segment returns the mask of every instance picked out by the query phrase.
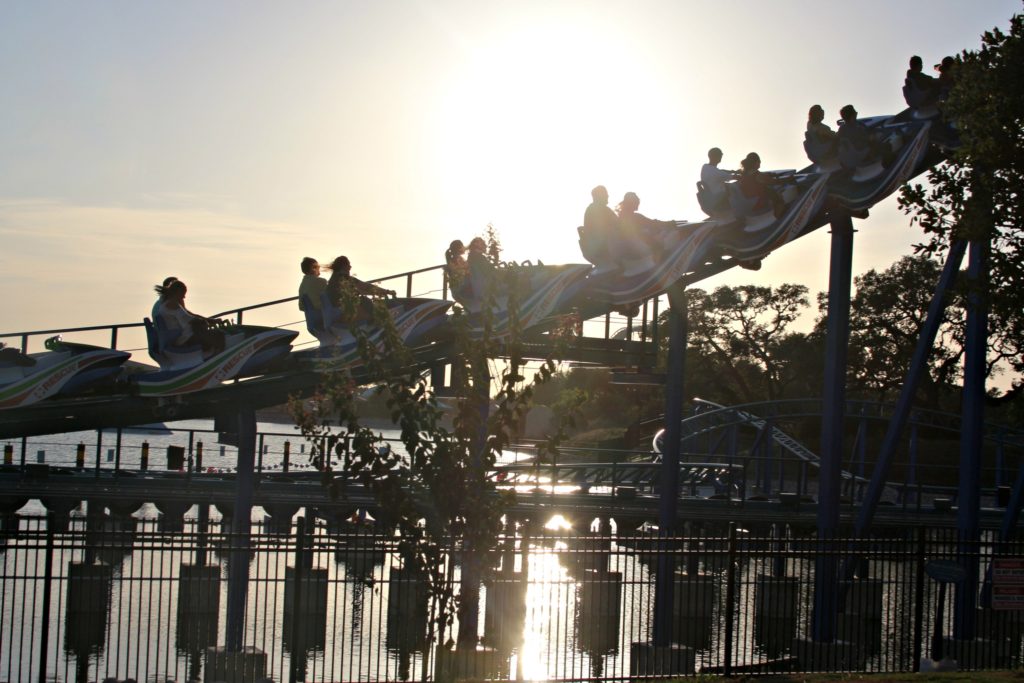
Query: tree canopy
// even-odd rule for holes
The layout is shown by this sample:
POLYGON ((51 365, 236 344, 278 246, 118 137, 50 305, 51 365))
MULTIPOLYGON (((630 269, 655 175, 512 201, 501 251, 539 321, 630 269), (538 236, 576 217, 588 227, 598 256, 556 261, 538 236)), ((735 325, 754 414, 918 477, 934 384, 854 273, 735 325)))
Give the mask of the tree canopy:
POLYGON ((995 27, 983 35, 980 48, 962 52, 957 59, 954 84, 942 108, 944 120, 955 123, 960 142, 947 160, 927 173, 927 183, 910 184, 901 191, 900 205, 924 231, 926 241, 918 246, 920 252, 934 256, 946 252, 952 239, 991 239, 989 285, 987 295, 991 325, 1000 340, 996 347, 990 347, 990 365, 1001 359, 1018 372, 1024 371, 1021 341, 1024 337, 1024 152, 1024 14, 1013 15, 1007 32, 995 27))

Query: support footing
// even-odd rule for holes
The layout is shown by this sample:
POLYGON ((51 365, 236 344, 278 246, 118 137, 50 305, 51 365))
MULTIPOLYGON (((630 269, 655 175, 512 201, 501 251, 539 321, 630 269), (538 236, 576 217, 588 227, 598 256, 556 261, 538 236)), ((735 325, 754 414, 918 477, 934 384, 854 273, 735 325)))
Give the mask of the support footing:
POLYGON ((208 647, 205 654, 204 675, 204 683, 258 683, 266 678, 267 656, 265 652, 255 647, 247 646, 238 651, 228 651, 224 646, 208 647))
POLYGON ((695 649, 679 645, 657 646, 647 642, 633 642, 630 648, 630 676, 689 675, 695 673, 695 649))

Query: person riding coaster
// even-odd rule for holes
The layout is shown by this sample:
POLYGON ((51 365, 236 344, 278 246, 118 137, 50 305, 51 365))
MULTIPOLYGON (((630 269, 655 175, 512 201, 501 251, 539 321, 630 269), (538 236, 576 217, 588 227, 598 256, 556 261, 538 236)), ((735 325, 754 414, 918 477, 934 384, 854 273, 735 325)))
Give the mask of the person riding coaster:
POLYGON ((816 164, 816 168, 821 172, 830 172, 839 170, 838 147, 839 142, 837 134, 824 121, 825 110, 819 105, 815 104, 808 110, 808 119, 803 146, 808 158, 816 164))
POLYGON ((923 73, 923 62, 920 56, 915 55, 910 58, 902 91, 906 103, 911 110, 914 119, 932 119, 939 115, 938 105, 942 95, 939 80, 933 77, 923 73))
MULTIPOLYGON (((363 334, 369 343, 379 345, 383 342, 384 330, 375 314, 369 318, 348 322, 351 318, 345 315, 324 292, 321 296, 320 309, 315 309, 307 303, 305 308, 307 329, 320 341, 319 348, 304 350, 291 355, 301 361, 310 361, 319 369, 339 369, 357 364, 360 360, 359 336, 363 334)), ((431 342, 445 322, 445 314, 452 305, 452 301, 418 298, 389 298, 383 301, 398 339, 407 346, 414 346, 431 342)))
POLYGON ((885 130, 879 127, 880 121, 867 122, 858 120, 856 108, 848 104, 843 107, 840 112, 842 119, 839 123, 838 137, 838 158, 841 168, 852 174, 855 180, 868 180, 882 173, 885 165, 891 162, 896 151, 902 146, 904 141, 900 129, 885 130))
POLYGON ((161 371, 178 372, 194 368, 211 361, 217 361, 229 356, 240 347, 246 345, 252 338, 263 335, 273 338, 277 341, 292 340, 298 332, 260 326, 231 324, 221 320, 211 320, 206 330, 219 334, 224 348, 212 350, 193 337, 186 337, 184 343, 176 343, 185 334, 179 329, 169 329, 160 317, 154 322, 145 317, 144 322, 149 342, 149 354, 159 365, 161 371))
POLYGON ((708 162, 701 167, 701 179, 697 183, 697 199, 702 210, 711 218, 724 219, 732 218, 726 187, 726 183, 739 177, 739 172, 722 169, 718 167, 724 157, 721 148, 713 147, 708 152, 708 162))
POLYGON ((912 175, 928 150, 931 139, 930 133, 934 128, 932 122, 915 120, 906 116, 906 112, 896 116, 877 116, 858 119, 856 109, 851 105, 844 106, 838 132, 834 133, 820 121, 824 112, 816 104, 809 113, 808 130, 803 145, 812 164, 800 173, 828 173, 828 194, 837 202, 857 214, 866 212, 869 207, 892 192, 912 175))
POLYGON ((765 172, 760 171, 761 161, 757 153, 751 152, 741 162, 742 171, 739 180, 726 185, 730 207, 734 216, 743 221, 745 230, 749 232, 768 228, 782 216, 787 205, 798 197, 797 179, 792 170, 765 172))
POLYGON ((182 280, 174 280, 156 289, 161 294, 155 320, 144 319, 150 357, 159 364, 159 370, 132 375, 131 379, 141 396, 152 397, 184 394, 212 388, 229 379, 263 373, 270 362, 287 354, 291 348, 290 342, 298 335, 297 331, 246 325, 232 325, 220 320, 196 315, 187 310, 184 304, 187 288, 182 280))
POLYGON ((580 249, 585 258, 596 266, 599 274, 612 270, 623 277, 631 277, 652 270, 668 239, 679 224, 675 221, 654 220, 638 212, 640 200, 636 193, 627 191, 614 212, 607 206, 608 194, 604 186, 597 186, 592 191, 593 203, 587 207, 584 217, 584 225, 578 228, 580 249))
POLYGON ((515 321, 521 330, 543 324, 554 315, 568 312, 579 288, 592 269, 589 265, 575 264, 552 266, 526 261, 522 263, 502 262, 498 267, 487 257, 487 245, 483 238, 477 237, 469 242, 468 259, 462 260, 461 241, 456 240, 446 253, 446 270, 453 297, 467 316, 470 336, 480 337, 487 328, 495 338, 510 334, 512 322, 510 304, 514 301, 517 308, 515 321))

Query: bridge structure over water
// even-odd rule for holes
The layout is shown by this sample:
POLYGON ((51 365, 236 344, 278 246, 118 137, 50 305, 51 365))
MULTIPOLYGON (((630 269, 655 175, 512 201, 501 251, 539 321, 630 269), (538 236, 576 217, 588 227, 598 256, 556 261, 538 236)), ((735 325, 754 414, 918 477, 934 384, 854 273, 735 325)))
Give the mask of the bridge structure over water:
MULTIPOLYGON (((847 203, 826 199, 791 240, 828 225, 831 232, 825 383, 820 401, 820 440, 818 449, 808 448, 778 428, 778 416, 752 408, 710 406, 694 417, 684 415, 687 286, 739 265, 742 259, 724 253, 707 256, 642 305, 640 320, 630 319, 624 340, 611 336, 611 306, 592 306, 582 312, 591 327, 603 317, 604 335, 584 336, 564 350, 564 360, 648 372, 654 368, 658 339, 647 331, 657 328, 661 296, 667 296, 668 361, 660 461, 643 464, 624 462, 559 465, 546 472, 538 464, 506 465, 492 473, 508 486, 521 487, 518 514, 556 511, 569 515, 657 521, 658 534, 670 537, 684 521, 698 519, 756 524, 777 520, 810 528, 826 546, 847 526, 862 537, 881 527, 914 524, 954 526, 965 543, 977 540, 983 527, 1007 535, 1016 528, 1024 492, 1024 469, 1019 470, 1003 507, 983 509, 982 455, 987 435, 983 414, 986 325, 982 299, 969 299, 962 415, 958 419, 961 457, 953 506, 921 507, 920 496, 910 505, 908 482, 892 482, 891 469, 909 426, 922 415, 913 408, 913 396, 924 372, 952 283, 969 248, 967 279, 983 284, 989 244, 954 240, 935 290, 926 324, 898 402, 883 414, 887 427, 871 473, 845 464, 844 436, 851 413, 845 386, 854 239, 852 213, 861 213, 847 203), (727 440, 740 423, 756 431, 754 453, 775 445, 781 455, 753 458, 761 474, 751 477, 747 466, 710 447, 703 454, 689 447, 701 439, 727 440), (801 476, 791 477, 797 488, 771 500, 752 497, 751 479, 771 480, 772 457, 781 462, 816 472, 814 489, 800 489, 801 476), (726 488, 707 499, 685 495, 711 480, 726 488), (896 505, 884 498, 901 484, 904 493, 896 505)), ((240 533, 254 504, 285 510, 317 500, 318 483, 258 472, 255 409, 282 403, 290 396, 312 394, 323 379, 320 373, 285 362, 262 376, 172 398, 145 398, 127 393, 49 400, 23 408, 0 411, 0 440, 87 429, 115 428, 187 418, 230 418, 237 436, 239 460, 234 475, 108 475, 102 472, 50 472, 11 462, 0 477, 0 496, 11 502, 30 497, 50 500, 97 499, 112 507, 140 500, 180 502, 183 491, 230 511, 240 533)), ((815 565, 814 641, 832 643, 839 599, 834 588, 843 571, 834 555, 823 553, 815 565)), ((674 556, 666 552, 659 557, 653 645, 670 645, 674 556)), ((965 560, 963 589, 957 591, 955 638, 972 639, 979 578, 976 564, 965 560)), ((117 347, 119 332, 142 324, 132 323, 86 328, 5 333, 27 348, 32 337, 109 330, 111 347, 117 347)), ((452 346, 437 342, 414 349, 417 364, 426 370, 452 361, 452 346)), ((238 624, 245 605, 245 568, 230 577, 228 622, 238 624)), ((555 343, 546 332, 526 332, 526 358, 547 358, 555 343)), ((943 161, 946 151, 932 140, 905 177, 912 177, 943 161)), ((1010 434, 998 446, 1007 459, 996 468, 1003 478, 1020 446, 1019 435, 1010 434)), ((406 293, 412 297, 414 278, 441 277, 440 266, 381 279, 406 281, 406 293)), ((294 304, 294 297, 224 312, 241 322, 246 312, 294 304)), ((372 508, 374 503, 366 493, 353 488, 346 499, 349 508, 372 508)), ((240 644, 240 631, 228 626, 228 646, 240 644)), ((357 381, 375 380, 355 368, 357 381)))

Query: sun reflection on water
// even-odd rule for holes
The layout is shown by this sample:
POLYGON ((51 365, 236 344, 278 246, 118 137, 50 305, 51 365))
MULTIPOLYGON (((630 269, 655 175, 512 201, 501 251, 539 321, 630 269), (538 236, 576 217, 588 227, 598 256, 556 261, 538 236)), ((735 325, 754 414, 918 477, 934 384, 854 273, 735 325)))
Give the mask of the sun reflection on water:
MULTIPOLYGON (((566 549, 566 544, 559 541, 552 548, 532 547, 529 562, 530 583, 526 595, 526 615, 522 645, 519 655, 522 677, 527 680, 535 680, 547 678, 549 674, 548 658, 551 654, 552 631, 556 631, 556 639, 562 629, 567 628, 563 605, 570 604, 575 592, 569 579, 568 570, 559 562, 558 551, 566 549)), ((565 527, 551 526, 553 518, 547 528, 567 529, 569 524, 560 515, 556 516, 565 527)))

